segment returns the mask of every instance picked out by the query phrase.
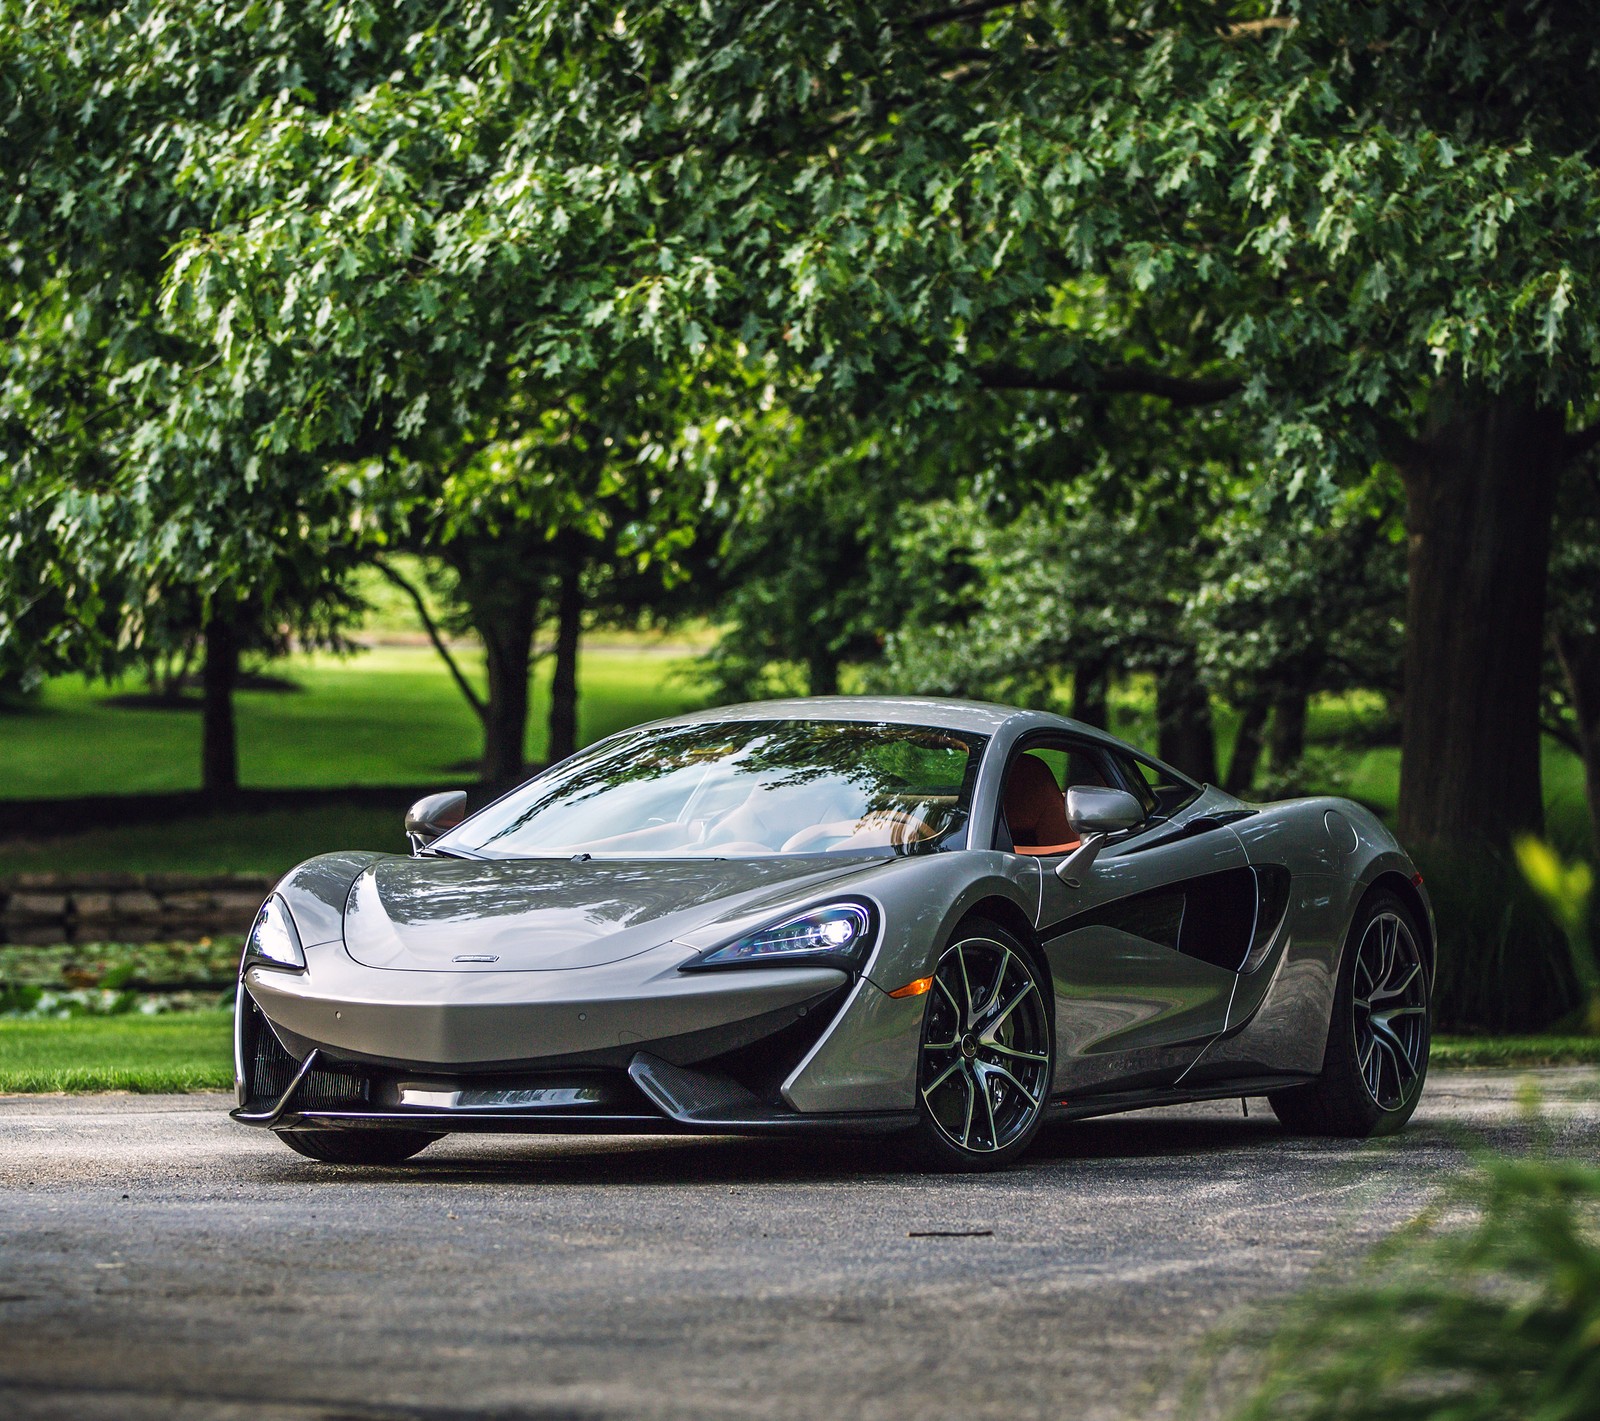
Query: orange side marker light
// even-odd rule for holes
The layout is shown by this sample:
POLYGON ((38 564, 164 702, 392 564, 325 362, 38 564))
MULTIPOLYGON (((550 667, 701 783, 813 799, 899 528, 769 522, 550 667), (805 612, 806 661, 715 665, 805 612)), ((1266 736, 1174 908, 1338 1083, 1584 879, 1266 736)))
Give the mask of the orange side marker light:
POLYGON ((932 976, 914 980, 888 994, 891 998, 900 999, 920 996, 930 991, 934 980, 932 976))

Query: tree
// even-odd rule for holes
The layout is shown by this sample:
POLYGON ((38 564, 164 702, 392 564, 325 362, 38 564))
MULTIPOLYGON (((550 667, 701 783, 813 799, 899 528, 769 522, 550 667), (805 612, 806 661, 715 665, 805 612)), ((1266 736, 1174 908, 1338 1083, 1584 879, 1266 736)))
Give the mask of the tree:
MULTIPOLYGON (((147 2, 102 11, 42 0, 24 6, 0 31, 0 57, 6 93, 0 136, 22 160, 0 218, 6 342, 0 373, 0 437, 6 473, 0 484, 8 558, 0 580, 0 659, 35 675, 71 668, 106 674, 155 649, 182 618, 205 629, 202 787, 224 796, 238 785, 232 694, 242 650, 333 624, 347 607, 333 533, 340 525, 322 463, 256 437, 271 403, 249 379, 221 370, 209 343, 191 340, 161 303, 174 236, 209 224, 205 194, 185 183, 189 132, 245 114, 289 78, 327 95, 349 80, 333 71, 299 71, 260 51, 247 12, 147 2)), ((305 37, 286 16, 282 40, 305 37)))
POLYGON ((1600 252, 1587 120, 1600 84, 1595 31, 1561 0, 1468 8, 1403 0, 1391 4, 964 6, 938 10, 807 5, 676 13, 595 60, 632 112, 624 169, 669 176, 688 199, 680 225, 725 259, 758 323, 836 393, 887 384, 949 402, 974 388, 1159 396, 1179 404, 1237 398, 1290 489, 1321 490, 1387 456, 1406 478, 1411 556, 1402 827, 1415 839, 1496 840, 1539 820, 1537 660, 1554 478, 1590 436, 1564 427, 1591 394, 1600 328, 1589 316, 1600 252), (673 75, 667 94, 617 83, 644 55, 673 75))
POLYGON ((1301 495, 1323 495, 1384 457, 1405 475, 1411 557, 1402 825, 1413 838, 1494 842, 1539 818, 1536 670, 1554 477, 1589 436, 1565 426, 1592 394, 1600 195, 1587 153, 1600 39, 1566 0, 1461 8, 1433 0, 1364 3, 862 5, 672 4, 620 15, 613 6, 446 8, 415 44, 377 23, 324 45, 324 62, 360 69, 368 82, 344 95, 281 93, 191 139, 191 175, 211 218, 179 245, 168 302, 236 377, 248 372, 277 394, 264 437, 322 449, 375 427, 399 434, 486 396, 506 369, 533 369, 572 388, 630 350, 672 362, 722 337, 783 363, 803 401, 859 409, 889 395, 956 412, 983 390, 1072 401, 1153 398, 1187 409, 1224 400, 1261 435, 1259 466, 1301 495))
POLYGON ((524 777, 530 676, 538 658, 554 657, 546 757, 561 759, 578 748, 578 649, 587 613, 635 618, 669 602, 702 533, 712 466, 720 456, 717 422, 697 423, 723 388, 705 369, 691 382, 674 384, 660 371, 626 369, 555 401, 538 382, 522 382, 513 398, 452 449, 438 440, 418 439, 413 457, 390 459, 364 490, 378 566, 409 593, 452 677, 484 727, 483 778, 490 786, 505 787, 524 777), (442 591, 458 608, 454 630, 471 628, 485 647, 486 689, 481 696, 457 663, 419 593, 381 555, 389 545, 437 558, 452 574, 442 591), (533 645, 541 627, 553 623, 553 642, 541 651, 533 645))
POLYGON ((1403 693, 1399 674, 1404 600, 1404 555, 1395 480, 1384 476, 1352 487, 1325 510, 1277 500, 1263 505, 1243 479, 1238 500, 1224 509, 1211 529, 1214 549, 1190 595, 1184 617, 1208 685, 1240 709, 1241 720, 1224 782, 1229 791, 1244 792, 1254 783, 1264 750, 1268 751, 1275 780, 1297 776, 1305 748, 1307 706, 1313 692, 1375 688, 1397 702, 1403 693))
POLYGON ((1114 514, 1065 500, 1048 509, 1033 508, 1027 516, 996 523, 972 502, 937 505, 926 511, 902 545, 908 568, 955 556, 973 568, 978 581, 960 592, 968 614, 910 622, 891 637, 888 662, 873 678, 883 687, 937 694, 1004 698, 1024 705, 1055 706, 1068 673, 1088 663, 1150 673, 1156 688, 1157 753, 1188 773, 1213 782, 1218 778, 1210 703, 1199 676, 1196 646, 1183 625, 1184 597, 1208 548, 1203 532, 1187 542, 1167 540, 1137 512, 1114 514))

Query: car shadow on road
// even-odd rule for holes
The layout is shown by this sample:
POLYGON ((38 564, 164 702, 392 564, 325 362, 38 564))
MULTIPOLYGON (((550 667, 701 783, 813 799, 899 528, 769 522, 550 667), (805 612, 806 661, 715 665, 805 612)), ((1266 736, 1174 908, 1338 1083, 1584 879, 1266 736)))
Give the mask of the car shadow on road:
MULTIPOLYGON (((550 1186, 824 1183, 876 1178, 911 1177, 974 1179, 973 1175, 943 1176, 923 1170, 903 1138, 846 1139, 661 1136, 560 1137, 459 1136, 399 1167, 338 1167, 286 1159, 263 1164, 266 1177, 284 1183, 337 1178, 344 1182, 520 1184, 550 1186)), ((1017 1166, 1022 1171, 1054 1170, 1087 1162, 1148 1163, 1283 1147, 1289 1140, 1272 1119, 1121 1117, 1046 1126, 1017 1166)))

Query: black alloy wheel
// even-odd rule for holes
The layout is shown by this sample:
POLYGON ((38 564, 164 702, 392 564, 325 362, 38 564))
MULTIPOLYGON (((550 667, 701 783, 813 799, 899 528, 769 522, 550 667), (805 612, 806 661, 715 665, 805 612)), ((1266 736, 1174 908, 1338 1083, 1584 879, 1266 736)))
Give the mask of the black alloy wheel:
POLYGON ((1369 895, 1352 921, 1339 974, 1322 1072, 1316 1081, 1272 1093, 1268 1098, 1281 1123, 1295 1133, 1358 1138, 1397 1133, 1413 1114, 1425 1083, 1431 1042, 1430 980, 1420 931, 1411 908, 1391 891, 1369 895))
POLYGON ((960 927, 938 962, 927 998, 919 1055, 918 1098, 924 1152, 940 1168, 978 1170, 1001 1167, 1022 1152, 1038 1129, 1048 1103, 1054 1068, 1052 1005, 1048 977, 1032 953, 1005 930, 985 921, 969 920, 960 927))

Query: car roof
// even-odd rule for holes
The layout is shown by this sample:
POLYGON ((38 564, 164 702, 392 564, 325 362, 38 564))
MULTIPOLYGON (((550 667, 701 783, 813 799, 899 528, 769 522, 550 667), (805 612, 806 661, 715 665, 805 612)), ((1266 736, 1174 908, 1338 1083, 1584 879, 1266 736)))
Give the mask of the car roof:
POLYGON ((991 736, 1008 725, 1015 730, 1063 730, 1143 755, 1141 751, 1100 729, 1054 713, 978 701, 928 696, 840 696, 765 700, 711 708, 651 722, 643 728, 768 720, 832 720, 914 725, 964 731, 991 736))

